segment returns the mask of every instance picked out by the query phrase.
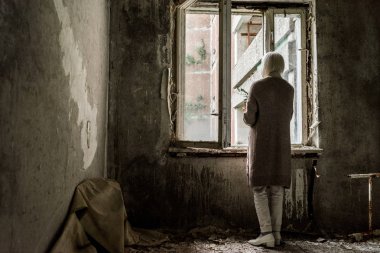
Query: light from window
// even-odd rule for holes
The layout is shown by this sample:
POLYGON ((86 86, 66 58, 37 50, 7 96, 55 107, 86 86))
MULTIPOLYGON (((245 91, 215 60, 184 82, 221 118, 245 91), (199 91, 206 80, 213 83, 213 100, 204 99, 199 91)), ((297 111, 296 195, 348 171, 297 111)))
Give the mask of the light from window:
POLYGON ((191 4, 181 11, 183 15, 179 17, 180 25, 179 50, 178 66, 179 76, 178 82, 179 90, 179 97, 177 115, 177 136, 178 140, 195 142, 199 141, 223 143, 222 146, 246 146, 248 142, 249 127, 245 125, 242 118, 247 95, 253 82, 262 78, 261 73, 261 60, 266 51, 277 51, 284 57, 285 65, 283 76, 295 89, 293 115, 290 130, 292 144, 303 144, 304 121, 306 121, 303 105, 306 96, 305 87, 306 80, 305 33, 305 18, 303 9, 283 9, 269 8, 260 10, 246 9, 232 9, 230 18, 229 27, 225 28, 219 34, 220 17, 226 17, 225 12, 219 13, 218 3, 212 2, 191 0, 191 4), (230 48, 231 63, 221 63, 218 50, 230 48), (230 82, 220 81, 219 71, 223 68, 221 64, 226 64, 231 80, 230 82), (222 34, 224 38, 229 38, 230 44, 221 46, 222 34), (218 91, 223 91, 223 98, 218 98, 222 94, 218 91), (230 101, 230 105, 224 104, 226 100, 230 101))
POLYGON ((231 110, 231 142, 232 146, 247 145, 249 128, 243 121, 243 115, 247 94, 254 80, 259 80, 261 77, 261 59, 264 54, 263 20, 262 13, 258 12, 259 13, 241 14, 233 14, 231 18, 231 50, 232 57, 231 72, 232 76, 231 85, 231 110))
MULTIPOLYGON (((232 15, 232 28, 231 45, 236 49, 231 53, 235 54, 235 61, 232 65, 232 87, 234 88, 232 94, 231 133, 231 140, 232 146, 247 145, 248 135, 249 128, 242 121, 245 93, 249 91, 251 84, 256 80, 261 79, 261 60, 264 54, 264 46, 262 18, 256 15, 247 16, 237 15, 232 15), (250 31, 249 37, 245 40, 241 37, 248 35, 248 31, 250 31), (249 73, 250 77, 246 78, 249 73)), ((274 14, 274 51, 278 52, 284 57, 285 63, 285 68, 283 74, 283 78, 289 82, 295 89, 294 100, 293 117, 291 121, 291 140, 292 144, 300 144, 302 140, 302 78, 301 43, 301 14, 274 14)))
POLYGON ((192 141, 217 141, 218 137, 218 78, 219 68, 218 64, 219 28, 219 21, 218 14, 199 13, 192 11, 190 7, 186 12, 185 50, 184 83, 183 87, 184 97, 184 102, 182 110, 183 126, 183 130, 181 134, 181 139, 192 141))
POLYGON ((285 63, 285 67, 283 77, 286 80, 294 87, 294 97, 293 116, 290 127, 291 131, 291 142, 294 144, 300 144, 302 140, 302 66, 301 53, 300 49, 302 48, 301 43, 301 14, 274 14, 274 49, 284 57, 285 63))

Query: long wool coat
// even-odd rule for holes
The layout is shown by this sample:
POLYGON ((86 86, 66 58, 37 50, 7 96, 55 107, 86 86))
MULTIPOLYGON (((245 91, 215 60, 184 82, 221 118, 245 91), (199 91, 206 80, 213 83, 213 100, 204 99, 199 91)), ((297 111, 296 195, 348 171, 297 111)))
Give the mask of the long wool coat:
POLYGON ((267 77, 254 83, 250 88, 247 104, 247 110, 244 114, 243 118, 245 123, 250 126, 248 150, 247 153, 247 170, 248 182, 251 187, 258 186, 263 186, 278 185, 286 187, 290 187, 291 175, 291 167, 290 163, 291 157, 290 128, 290 122, 293 112, 293 105, 294 89, 288 82, 279 77, 267 77))

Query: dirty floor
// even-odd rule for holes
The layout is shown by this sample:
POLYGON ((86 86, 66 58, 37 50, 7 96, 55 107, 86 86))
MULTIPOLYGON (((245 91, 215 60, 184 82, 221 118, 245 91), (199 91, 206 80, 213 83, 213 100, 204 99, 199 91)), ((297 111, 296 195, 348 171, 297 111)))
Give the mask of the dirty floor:
POLYGON ((271 249, 253 246, 246 242, 256 236, 251 233, 241 232, 225 234, 212 234, 207 236, 195 233, 183 235, 169 235, 169 240, 159 246, 151 247, 133 246, 125 249, 125 253, 143 253, 147 252, 164 253, 215 253, 219 252, 240 253, 256 253, 291 252, 309 252, 314 253, 367 252, 376 252, 380 253, 380 238, 378 237, 368 239, 362 242, 351 242, 348 238, 332 239, 326 239, 314 236, 308 236, 296 234, 282 234, 285 244, 271 249))

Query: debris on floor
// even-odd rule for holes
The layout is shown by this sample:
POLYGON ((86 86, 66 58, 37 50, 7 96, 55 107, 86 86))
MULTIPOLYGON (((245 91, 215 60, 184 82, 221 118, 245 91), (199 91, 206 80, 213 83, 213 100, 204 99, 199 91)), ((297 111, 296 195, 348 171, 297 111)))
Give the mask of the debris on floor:
POLYGON ((354 233, 347 236, 352 240, 358 242, 360 242, 369 238, 374 237, 379 237, 380 235, 380 229, 376 229, 369 232, 354 233))
POLYGON ((259 247, 248 244, 248 240, 256 237, 258 235, 252 231, 240 229, 227 229, 225 230, 212 226, 202 228, 195 228, 186 233, 170 233, 170 240, 157 247, 149 247, 133 246, 125 248, 125 253, 145 253, 149 252, 162 253, 220 253, 224 252, 233 253, 257 253, 294 252, 299 253, 304 252, 319 253, 332 252, 336 253, 345 252, 372 252, 370 253, 380 252, 380 238, 376 237, 360 242, 353 242, 348 237, 343 239, 328 239, 315 236, 302 235, 293 233, 282 233, 285 244, 274 248, 259 247))
POLYGON ((328 240, 326 239, 321 237, 316 240, 316 241, 320 243, 326 242, 328 240))

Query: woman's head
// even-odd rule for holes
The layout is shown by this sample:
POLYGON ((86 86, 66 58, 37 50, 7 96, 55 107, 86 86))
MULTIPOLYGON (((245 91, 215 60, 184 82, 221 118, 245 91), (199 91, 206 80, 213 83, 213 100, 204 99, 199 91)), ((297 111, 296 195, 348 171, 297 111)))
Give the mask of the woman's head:
POLYGON ((284 65, 284 60, 280 53, 272 52, 267 52, 263 58, 263 62, 262 75, 264 78, 270 76, 276 76, 280 77, 284 70, 285 64, 284 65))

